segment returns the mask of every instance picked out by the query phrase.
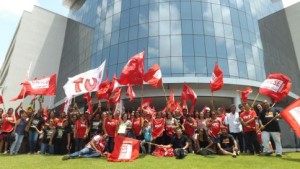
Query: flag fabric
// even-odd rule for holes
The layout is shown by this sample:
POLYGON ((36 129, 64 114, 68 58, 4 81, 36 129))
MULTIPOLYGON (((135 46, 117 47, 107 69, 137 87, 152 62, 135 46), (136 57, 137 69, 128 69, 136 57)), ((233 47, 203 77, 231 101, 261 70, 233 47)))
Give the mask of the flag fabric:
POLYGON ((66 113, 67 113, 70 105, 71 105, 72 99, 73 98, 65 98, 65 101, 62 107, 62 111, 66 113))
POLYGON ((145 73, 144 77, 144 81, 156 88, 161 85, 162 85, 162 75, 160 67, 158 64, 156 64, 152 66, 148 71, 148 72, 145 73))
POLYGON ((130 162, 138 158, 139 157, 140 141, 138 140, 118 135, 118 136, 115 137, 114 142, 114 148, 112 153, 108 156, 107 160, 111 162, 130 162))
POLYGON ((132 88, 132 86, 130 83, 127 88, 127 90, 126 95, 130 97, 130 101, 131 101, 136 97, 135 93, 132 88))
POLYGON ((158 137, 162 136, 164 130, 165 122, 164 118, 161 118, 157 119, 153 119, 152 122, 152 139, 156 139, 158 137))
POLYGON ((109 104, 114 104, 119 103, 121 98, 122 88, 119 88, 115 89, 115 90, 112 95, 109 99, 109 104))
POLYGON ((294 131, 297 135, 299 138, 300 136, 300 99, 297 99, 291 104, 287 107, 280 113, 281 117, 285 120, 294 131))
POLYGON ((174 154, 173 148, 172 147, 168 148, 166 148, 159 146, 155 146, 155 149, 152 154, 153 156, 162 157, 172 157, 176 156, 174 154))
POLYGON ((105 100, 109 100, 109 99, 111 92, 109 91, 110 89, 110 83, 108 79, 108 78, 105 80, 100 84, 97 92, 98 100, 105 99, 105 100))
POLYGON ((282 74, 278 73, 273 73, 275 74, 270 74, 260 87, 259 92, 259 93, 267 96, 273 99, 275 103, 276 103, 281 100, 287 96, 291 89, 291 82, 290 78, 282 74))
POLYGON ((117 80, 116 73, 114 73, 114 75, 111 82, 110 81, 110 86, 108 92, 110 92, 110 93, 116 89, 116 88, 120 87, 120 85, 118 81, 117 80))
POLYGON ((135 55, 131 58, 130 59, 124 67, 121 73, 119 80, 118 79, 119 84, 124 85, 132 84, 133 85, 141 85, 143 84, 144 68, 144 51, 135 55))
POLYGON ((93 113, 93 105, 91 97, 91 93, 87 93, 83 95, 83 98, 87 100, 88 108, 86 112, 89 114, 93 113))
POLYGON ((142 109, 147 108, 145 107, 150 107, 151 101, 152 103, 153 98, 143 98, 142 101, 142 109))
POLYGON ((48 76, 40 78, 35 78, 34 80, 30 81, 26 81, 22 83, 26 90, 29 94, 30 95, 48 95, 48 96, 52 95, 56 95, 56 74, 53 74, 48 76))
POLYGON ((210 86, 211 92, 212 92, 222 89, 223 85, 224 85, 223 78, 223 72, 220 67, 219 67, 217 63, 216 64, 214 68, 214 72, 213 70, 212 76, 210 82, 210 86))
POLYGON ((248 98, 248 95, 253 92, 252 88, 250 87, 246 87, 245 89, 241 91, 241 97, 243 102, 247 102, 248 98))
POLYGON ((188 99, 192 101, 193 105, 195 105, 197 101, 197 96, 196 94, 192 88, 185 84, 183 84, 183 89, 181 95, 181 99, 183 102, 187 100, 188 99))
POLYGON ((3 99, 3 95, 2 92, 3 88, 1 88, 0 91, 0 104, 3 104, 4 103, 3 99))
POLYGON ((89 92, 97 91, 98 89, 98 87, 102 80, 104 69, 106 61, 104 61, 98 68, 94 69, 92 69, 83 73, 77 75, 68 79, 68 81, 64 86, 65 93, 68 98, 70 98, 74 96, 76 96, 89 92))
POLYGON ((23 86, 20 92, 17 97, 11 99, 10 101, 14 101, 25 98, 26 97, 29 95, 29 92, 25 90, 27 89, 23 86))
POLYGON ((169 99, 169 104, 174 104, 175 102, 174 91, 175 90, 171 89, 169 99))

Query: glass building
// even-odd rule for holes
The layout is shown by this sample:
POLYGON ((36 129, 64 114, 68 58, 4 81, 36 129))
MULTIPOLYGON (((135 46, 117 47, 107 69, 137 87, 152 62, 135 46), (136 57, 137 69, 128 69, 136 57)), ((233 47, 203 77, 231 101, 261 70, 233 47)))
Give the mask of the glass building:
MULTIPOLYGON (((110 78, 116 73, 118 78, 122 69, 130 57, 145 49, 145 70, 157 63, 161 66, 164 84, 181 84, 185 82, 193 85, 200 84, 201 90, 206 88, 207 92, 198 90, 205 96, 209 96, 209 85, 201 86, 201 84, 208 84, 216 61, 223 71, 226 83, 231 91, 247 86, 257 87, 266 77, 263 48, 259 29, 258 20, 283 8, 281 1, 275 2, 267 0, 153 0, 65 0, 65 4, 69 5, 70 9, 69 17, 93 29, 92 35, 79 32, 79 40, 87 36, 91 36, 88 50, 83 52, 84 57, 91 63, 84 63, 86 70, 97 67, 106 59, 106 69, 110 78)), ((60 73, 67 77, 75 76, 74 72, 60 69, 60 73)), ((237 97, 233 94, 232 96, 225 92, 219 96, 237 97)), ((177 97, 182 87, 177 86, 177 97)), ((170 87, 176 89, 176 85, 170 87)))

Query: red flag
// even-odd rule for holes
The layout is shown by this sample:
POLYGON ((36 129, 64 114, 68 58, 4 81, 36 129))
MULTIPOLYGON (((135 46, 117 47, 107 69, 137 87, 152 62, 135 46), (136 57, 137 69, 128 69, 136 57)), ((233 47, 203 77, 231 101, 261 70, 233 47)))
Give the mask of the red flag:
POLYGON ((109 91, 110 87, 110 83, 108 79, 108 78, 100 84, 97 92, 98 100, 105 99, 105 100, 109 100, 109 99, 111 92, 109 91))
POLYGON ((156 139, 158 137, 162 136, 164 130, 165 122, 164 118, 161 118, 157 119, 153 119, 152 124, 152 139, 156 139))
POLYGON ((175 90, 171 89, 169 99, 169 104, 174 104, 175 102, 174 91, 175 90))
POLYGON ((56 95, 56 74, 53 74, 48 76, 40 78, 35 78, 34 80, 30 81, 26 81, 23 83, 22 83, 26 89, 26 93, 27 92, 31 95, 56 95))
POLYGON ((89 114, 93 113, 93 106, 91 97, 91 93, 87 93, 83 95, 83 98, 87 100, 88 106, 87 114, 88 113, 89 114))
POLYGON ((259 93, 267 96, 273 99, 275 103, 284 98, 287 96, 291 89, 291 82, 290 78, 282 74, 278 73, 273 73, 275 74, 270 74, 267 79, 263 82, 261 86, 260 85, 259 93))
POLYGON ((2 89, 0 89, 0 104, 3 104, 4 103, 3 98, 2 89))
POLYGON ((119 102, 120 102, 121 96, 122 88, 116 88, 114 92, 112 97, 109 98, 109 104, 115 104, 119 102))
POLYGON ((197 101, 197 96, 193 89, 188 86, 189 85, 183 84, 183 89, 181 95, 181 99, 183 102, 187 100, 188 99, 192 101, 193 105, 195 105, 197 101))
POLYGON ((144 51, 133 56, 127 63, 124 67, 121 73, 121 75, 118 81, 122 85, 126 85, 130 84, 135 85, 141 85, 143 84, 144 66, 144 51))
POLYGON ((136 96, 132 88, 132 86, 130 83, 127 88, 127 90, 126 95, 130 97, 130 101, 132 101, 136 96))
POLYGON ((111 82, 110 81, 110 86, 108 92, 110 92, 110 93, 114 91, 116 88, 120 87, 120 85, 117 80, 116 74, 114 72, 114 75, 111 82))
POLYGON ((119 135, 115 137, 114 142, 114 148, 112 153, 108 156, 107 160, 113 162, 129 162, 134 160, 138 158, 139 156, 139 151, 140 145, 139 140, 134 139, 121 136, 120 137, 119 135))
POLYGON ((224 85, 223 80, 223 72, 220 68, 216 62, 216 64, 214 70, 212 74, 212 76, 210 81, 210 85, 211 91, 212 92, 222 89, 223 85, 224 85))
POLYGON ((247 102, 248 98, 248 95, 253 92, 253 91, 251 87, 247 87, 242 91, 241 92, 241 97, 243 101, 243 102, 247 102))
POLYGON ((152 66, 148 71, 148 72, 145 73, 144 77, 144 81, 148 83, 154 87, 156 88, 162 84, 162 75, 160 67, 158 64, 156 64, 152 66))
POLYGON ((10 100, 10 101, 14 101, 25 98, 26 97, 29 95, 29 92, 27 91, 26 90, 24 86, 23 86, 18 96, 10 100))
POLYGON ((149 107, 150 107, 150 105, 152 101, 153 98, 143 98, 142 101, 142 108, 149 107))
POLYGON ((67 113, 70 105, 71 105, 72 99, 73 98, 65 98, 65 101, 62 107, 61 112, 63 112, 67 113))
POLYGON ((294 131, 297 135, 299 138, 300 136, 300 99, 297 99, 291 104, 287 107, 280 113, 281 117, 285 120, 294 131))

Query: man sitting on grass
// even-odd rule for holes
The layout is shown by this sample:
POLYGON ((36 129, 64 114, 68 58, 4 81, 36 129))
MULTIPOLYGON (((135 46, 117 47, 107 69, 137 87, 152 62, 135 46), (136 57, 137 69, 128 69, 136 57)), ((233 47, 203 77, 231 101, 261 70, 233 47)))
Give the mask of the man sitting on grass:
POLYGON ((189 141, 187 136, 182 134, 184 133, 183 132, 181 128, 177 128, 176 130, 176 134, 172 139, 170 144, 169 145, 161 146, 167 148, 173 147, 172 148, 174 149, 174 153, 177 159, 183 159, 186 155, 187 157, 188 152, 187 150, 189 146, 189 141))
POLYGON ((74 158, 78 157, 89 158, 96 157, 100 157, 104 151, 106 146, 106 144, 105 139, 107 135, 105 135, 103 131, 99 131, 99 134, 95 135, 91 140, 84 148, 79 151, 75 152, 72 154, 63 156, 62 160, 74 159, 74 158))
POLYGON ((235 158, 237 156, 238 152, 237 142, 235 140, 232 135, 228 134, 228 128, 225 126, 221 126, 221 133, 219 138, 219 142, 217 144, 220 154, 225 155, 231 155, 235 158))

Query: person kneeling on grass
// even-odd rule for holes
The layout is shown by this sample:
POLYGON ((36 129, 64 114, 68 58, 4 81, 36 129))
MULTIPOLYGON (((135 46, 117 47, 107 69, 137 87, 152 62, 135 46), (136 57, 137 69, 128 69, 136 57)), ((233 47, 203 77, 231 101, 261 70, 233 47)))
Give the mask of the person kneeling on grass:
POLYGON ((163 147, 168 148, 173 147, 175 156, 176 156, 176 159, 183 159, 186 155, 187 157, 188 152, 187 150, 189 146, 189 141, 187 136, 182 134, 184 133, 183 132, 181 128, 177 128, 176 130, 176 134, 172 139, 170 144, 168 145, 160 145, 163 147))
POLYGON ((100 157, 103 153, 105 149, 106 145, 105 139, 107 135, 102 131, 100 131, 99 134, 95 135, 91 140, 84 148, 79 151, 72 153, 73 154, 63 156, 62 160, 64 160, 73 159, 77 157, 87 158, 100 157))
POLYGON ((236 157, 238 153, 238 148, 237 143, 233 137, 232 135, 228 134, 228 128, 225 126, 221 126, 221 133, 219 138, 219 142, 217 144, 219 151, 220 154, 225 155, 232 155, 232 157, 236 157))

